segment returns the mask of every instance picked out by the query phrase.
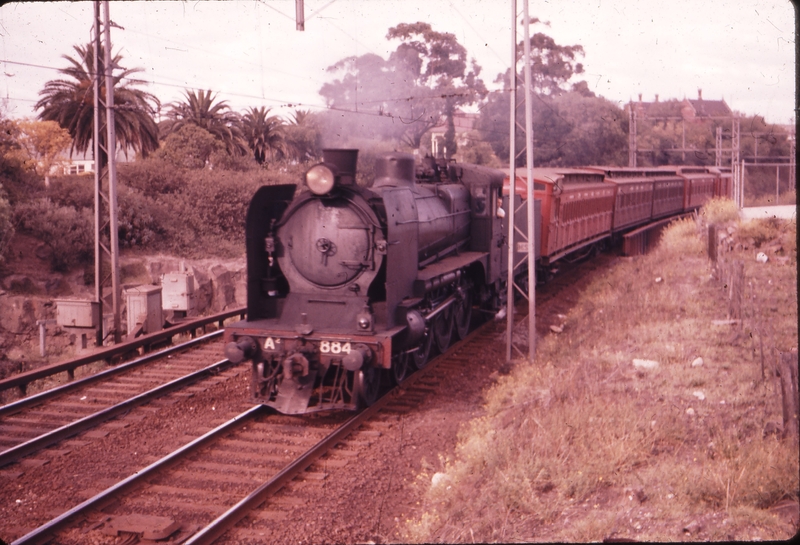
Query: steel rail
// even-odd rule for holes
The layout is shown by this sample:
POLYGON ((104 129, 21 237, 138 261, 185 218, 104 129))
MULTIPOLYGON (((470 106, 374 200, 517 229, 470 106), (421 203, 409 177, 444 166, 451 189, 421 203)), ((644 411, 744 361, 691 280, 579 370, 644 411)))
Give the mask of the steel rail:
POLYGON ((191 347, 197 344, 201 344, 223 334, 223 330, 219 330, 157 352, 154 352, 137 359, 67 383, 20 399, 0 407, 0 417, 13 414, 23 409, 78 388, 123 372, 154 360, 191 347))
POLYGON ((27 441, 4 451, 0 452, 0 468, 20 459, 20 458, 84 431, 147 402, 177 389, 223 370, 234 365, 230 360, 224 359, 214 364, 137 395, 122 402, 92 414, 27 441))
MULTIPOLYGON (((212 543, 251 511, 276 492, 328 450, 399 395, 403 391, 437 367, 440 356, 435 358, 423 369, 417 371, 383 396, 371 406, 352 417, 339 428, 330 434, 297 460, 289 465, 276 475, 183 543, 195 545, 203 543, 212 543)), ((258 404, 158 461, 64 513, 11 543, 17 545, 43 544, 52 540, 52 534, 67 525, 70 519, 92 508, 97 508, 117 494, 173 463, 182 456, 197 449, 222 434, 244 423, 249 419, 269 410, 267 406, 258 404)), ((493 322, 487 321, 475 329, 467 339, 462 339, 451 346, 450 351, 465 344, 478 332, 489 327, 493 322)))
MULTIPOLYGON (((441 355, 431 360, 431 364, 417 371, 384 395, 372 405, 355 415, 301 456, 209 524, 185 541, 183 545, 209 545, 237 524, 240 520, 274 494, 359 426, 372 417, 398 396, 401 390, 405 390, 435 368, 441 355)), ((490 326, 493 321, 487 321, 475 329, 470 336, 490 326)), ((448 351, 462 347, 470 338, 455 342, 448 351)))
POLYGON ((243 413, 224 423, 180 448, 163 458, 146 467, 100 493, 76 506, 11 543, 11 545, 24 545, 45 543, 51 540, 51 534, 61 529, 75 516, 96 507, 109 500, 115 495, 140 482, 154 473, 167 467, 189 453, 203 446, 220 435, 246 422, 251 418, 267 410, 265 405, 256 405, 243 413))
POLYGON ((219 322, 221 328, 223 320, 238 315, 243 317, 246 313, 246 308, 243 307, 196 319, 170 327, 161 331, 139 337, 133 340, 100 350, 91 354, 63 362, 25 372, 0 380, 0 392, 15 387, 19 387, 23 394, 29 383, 44 378, 63 372, 68 372, 71 376, 76 368, 102 360, 110 360, 114 357, 164 341, 170 341, 174 335, 191 331, 193 337, 198 328, 214 322, 219 322))
POLYGON ((211 544, 251 511, 256 508, 268 498, 273 495, 349 434, 366 420, 371 417, 393 397, 387 394, 371 406, 352 417, 340 427, 320 441, 300 457, 286 467, 277 474, 193 536, 184 542, 184 545, 190 545, 211 544))

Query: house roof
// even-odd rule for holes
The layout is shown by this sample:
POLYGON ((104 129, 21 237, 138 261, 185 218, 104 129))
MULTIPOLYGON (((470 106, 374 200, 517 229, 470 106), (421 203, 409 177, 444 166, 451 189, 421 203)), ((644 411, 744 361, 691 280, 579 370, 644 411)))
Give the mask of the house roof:
POLYGON ((691 105, 697 117, 728 117, 732 115, 732 112, 724 100, 702 100, 704 99, 690 100, 688 99, 684 101, 691 105))

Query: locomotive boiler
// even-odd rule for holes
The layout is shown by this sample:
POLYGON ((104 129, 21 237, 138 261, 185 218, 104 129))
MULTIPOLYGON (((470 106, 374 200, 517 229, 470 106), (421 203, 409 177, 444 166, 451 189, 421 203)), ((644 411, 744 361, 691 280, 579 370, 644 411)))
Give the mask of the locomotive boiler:
POLYGON ((323 160, 305 173, 306 190, 295 196, 296 185, 264 186, 253 197, 246 217, 247 285, 248 318, 226 328, 226 356, 235 363, 249 358, 252 366, 251 397, 287 415, 334 409, 352 409, 375 402, 384 375, 399 383, 416 368, 424 368, 433 350, 444 351, 454 338, 463 338, 469 330, 473 306, 491 309, 501 306, 507 265, 502 204, 503 172, 475 165, 444 164, 427 158, 419 165, 411 154, 390 153, 377 160, 373 180, 367 188, 356 184, 357 150, 325 150, 323 160))

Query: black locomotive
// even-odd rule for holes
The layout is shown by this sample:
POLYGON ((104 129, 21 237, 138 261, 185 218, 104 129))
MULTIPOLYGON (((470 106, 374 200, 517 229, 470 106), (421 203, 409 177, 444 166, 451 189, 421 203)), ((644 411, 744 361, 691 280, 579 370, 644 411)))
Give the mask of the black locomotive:
POLYGON ((247 319, 226 327, 226 356, 233 361, 252 360, 251 392, 253 399, 288 415, 334 409, 353 409, 376 401, 384 374, 400 382, 412 372, 426 365, 433 350, 444 351, 454 338, 463 338, 469 330, 473 308, 498 309, 503 303, 507 263, 502 189, 505 172, 471 164, 446 164, 427 158, 417 165, 412 154, 392 153, 378 159, 370 187, 356 185, 357 150, 324 150, 324 161, 305 172, 307 190, 295 197, 295 185, 264 186, 255 194, 246 217, 247 285, 247 319))

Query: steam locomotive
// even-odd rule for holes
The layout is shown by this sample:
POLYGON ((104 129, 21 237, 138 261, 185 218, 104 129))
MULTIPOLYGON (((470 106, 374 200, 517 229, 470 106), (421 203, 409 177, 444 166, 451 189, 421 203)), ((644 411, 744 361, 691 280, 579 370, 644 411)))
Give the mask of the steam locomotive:
MULTIPOLYGON (((505 172, 477 165, 445 163, 427 157, 418 164, 412 154, 390 153, 376 161, 373 181, 367 188, 356 184, 357 150, 325 149, 322 162, 305 172, 306 191, 297 194, 294 184, 261 187, 253 197, 246 217, 247 289, 248 318, 225 328, 226 356, 233 362, 252 360, 251 398, 288 415, 335 409, 355 409, 376 401, 385 375, 399 383, 415 370, 425 367, 434 351, 444 352, 453 340, 467 336, 474 311, 494 313, 506 305, 508 206, 515 206, 515 228, 527 232, 526 207, 520 206, 528 185, 520 169, 515 173, 513 185, 505 172)), ((694 211, 713 196, 731 194, 731 174, 724 169, 699 167, 626 168, 590 167, 534 170, 535 265, 547 273, 556 261, 655 220, 694 211)), ((527 245, 516 245, 513 263, 524 263, 514 270, 525 288, 527 245)))
POLYGON ((356 184, 357 150, 324 150, 323 162, 310 168, 304 176, 308 190, 295 197, 295 185, 264 186, 252 198, 246 219, 247 287, 248 318, 226 328, 226 356, 232 361, 252 360, 251 392, 253 399, 288 415, 334 409, 353 409, 376 401, 384 373, 400 383, 413 371, 426 365, 434 350, 445 351, 453 339, 467 336, 474 307, 489 310, 501 307, 507 267, 502 186, 506 175, 501 171, 471 164, 446 164, 427 158, 418 166, 412 154, 390 153, 376 161, 373 183, 367 188, 356 184))

